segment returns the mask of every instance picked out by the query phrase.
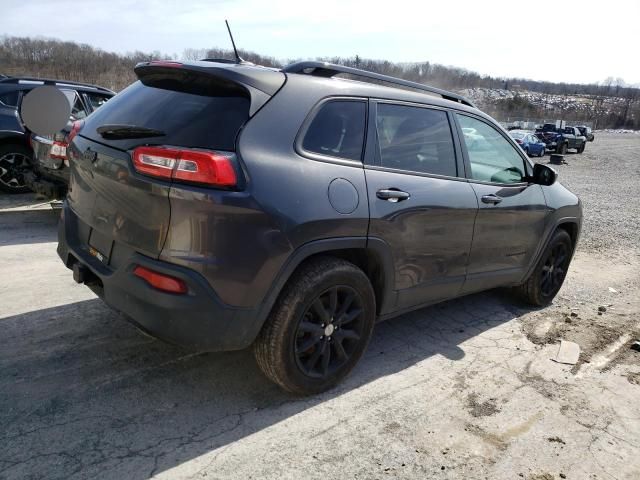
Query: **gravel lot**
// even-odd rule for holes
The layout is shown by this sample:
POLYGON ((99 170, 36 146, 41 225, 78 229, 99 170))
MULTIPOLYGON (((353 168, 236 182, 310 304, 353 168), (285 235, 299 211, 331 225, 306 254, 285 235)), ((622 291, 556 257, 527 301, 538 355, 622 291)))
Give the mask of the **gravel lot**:
POLYGON ((582 197, 586 217, 579 248, 564 287, 553 306, 535 311, 516 305, 506 291, 494 291, 424 309, 379 325, 366 357, 346 382, 331 392, 303 400, 282 393, 260 374, 249 351, 195 355, 145 337, 102 304, 86 287, 76 285, 55 254, 55 214, 45 207, 33 208, 33 197, 0 198, 0 295, 3 307, 0 318, 0 479, 48 478, 52 479, 239 478, 352 478, 629 479, 640 479, 640 354, 630 349, 632 339, 640 337, 640 255, 640 134, 599 134, 583 155, 568 154, 568 165, 559 165, 560 180, 582 197), (560 339, 577 341, 582 349, 578 366, 553 363, 560 339))

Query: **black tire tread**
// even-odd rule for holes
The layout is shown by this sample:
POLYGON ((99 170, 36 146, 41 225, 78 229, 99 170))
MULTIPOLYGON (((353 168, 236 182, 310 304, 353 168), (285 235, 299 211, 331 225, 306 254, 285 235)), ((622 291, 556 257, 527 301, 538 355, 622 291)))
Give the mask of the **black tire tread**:
POLYGON ((540 286, 539 277, 540 271, 544 265, 547 253, 552 246, 561 241, 567 242, 569 246, 569 254, 571 257, 573 250, 573 246, 570 235, 563 229, 557 229, 554 233, 551 239, 540 258, 529 278, 522 284, 514 288, 516 293, 524 302, 531 305, 540 307, 550 304, 554 297, 546 298, 542 295, 540 286))
POLYGON ((268 318, 253 345, 254 356, 261 371, 272 381, 288 392, 300 395, 306 395, 312 392, 293 383, 287 378, 285 362, 283 362, 281 352, 286 348, 284 331, 291 316, 300 300, 300 293, 312 288, 323 275, 330 271, 334 272, 339 271, 364 277, 370 288, 370 294, 375 301, 373 290, 364 272, 352 263, 342 259, 327 256, 314 258, 297 270, 285 285, 268 318))

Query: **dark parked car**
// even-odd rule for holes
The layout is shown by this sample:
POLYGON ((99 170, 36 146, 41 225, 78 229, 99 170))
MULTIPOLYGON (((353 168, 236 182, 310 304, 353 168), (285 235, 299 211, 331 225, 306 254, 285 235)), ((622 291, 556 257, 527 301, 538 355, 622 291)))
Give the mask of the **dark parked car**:
POLYGON ((33 151, 32 170, 25 174, 25 182, 30 189, 53 199, 63 199, 66 194, 69 181, 69 171, 66 153, 69 139, 73 137, 81 125, 81 121, 115 95, 113 92, 101 88, 99 91, 78 91, 62 89, 72 106, 70 121, 64 129, 54 135, 42 136, 31 133, 31 144, 33 151))
POLYGON ((569 149, 575 149, 579 154, 583 153, 586 146, 586 139, 576 127, 569 127, 557 128, 552 124, 544 124, 542 128, 536 130, 536 136, 545 143, 547 150, 552 150, 560 154, 566 154, 569 149))
POLYGON ((454 297, 501 286, 513 286, 526 301, 537 306, 550 303, 562 285, 578 239, 582 217, 580 200, 556 181, 556 173, 546 165, 534 165, 500 125, 457 94, 356 69, 317 62, 301 62, 278 70, 249 65, 211 62, 153 62, 136 65, 137 81, 89 117, 68 148, 71 169, 70 186, 60 222, 58 254, 78 283, 83 283, 142 329, 161 339, 201 350, 235 350, 253 346, 258 365, 267 376, 287 390, 301 394, 321 392, 336 384, 355 366, 367 347, 375 322, 454 297), (331 77, 344 74, 410 88, 414 91, 331 77))
POLYGON ((92 109, 89 104, 92 98, 103 95, 111 97, 114 93, 101 87, 73 82, 25 77, 0 77, 0 190, 11 193, 20 193, 29 191, 25 175, 32 170, 33 152, 30 143, 31 132, 26 131, 22 124, 18 115, 18 111, 23 97, 31 90, 44 84, 57 86, 71 99, 78 99, 73 105, 76 112, 83 111, 88 114, 92 109))
POLYGON ((545 143, 536 137, 534 133, 518 130, 509 131, 509 134, 527 155, 540 157, 544 156, 546 150, 545 143))
POLYGON ((587 141, 591 142, 594 141, 594 135, 592 131, 591 127, 583 126, 579 126, 577 127, 581 134, 582 135, 586 137, 587 141))

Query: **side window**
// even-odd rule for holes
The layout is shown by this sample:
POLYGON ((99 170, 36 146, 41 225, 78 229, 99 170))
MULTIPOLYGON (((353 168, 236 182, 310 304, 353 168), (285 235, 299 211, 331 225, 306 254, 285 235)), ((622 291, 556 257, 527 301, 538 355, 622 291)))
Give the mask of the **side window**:
POLYGON ((382 103, 377 106, 376 123, 380 153, 381 165, 385 167, 410 171, 450 176, 456 176, 457 172, 455 152, 451 131, 446 112, 427 108, 386 104, 382 103))
POLYGON ((108 101, 110 97, 98 94, 92 93, 85 93, 85 97, 91 108, 94 111, 108 101))
POLYGON ((361 160, 364 140, 366 105, 364 101, 350 100, 333 100, 324 104, 316 114, 306 132, 302 144, 302 148, 307 151, 333 157, 355 160, 361 160))
POLYGON ((17 91, 10 91, 12 92, 5 93, 1 95, 0 96, 0 103, 10 107, 17 107, 19 92, 17 91))
POLYGON ((67 98, 71 106, 71 120, 77 120, 84 119, 88 114, 79 96, 75 91, 69 90, 63 90, 63 92, 67 98))
POLYGON ((517 183, 522 182, 525 175, 525 165, 523 159, 514 148, 496 129, 481 121, 468 116, 456 114, 462 130, 464 141, 466 145, 471 169, 470 178, 481 181, 497 183, 517 183), (468 134, 472 129, 474 134, 468 134))

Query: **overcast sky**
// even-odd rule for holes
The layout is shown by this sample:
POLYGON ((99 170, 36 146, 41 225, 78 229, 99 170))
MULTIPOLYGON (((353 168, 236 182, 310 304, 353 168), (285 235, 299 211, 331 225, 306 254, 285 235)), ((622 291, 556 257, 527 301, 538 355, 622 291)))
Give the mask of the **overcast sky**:
POLYGON ((397 0, 377 1, 324 0, 313 2, 290 0, 164 0, 2 0, 0 35, 51 37, 89 44, 108 51, 159 51, 180 57, 185 48, 231 47, 223 21, 229 19, 238 47, 283 59, 328 56, 352 56, 410 62, 425 61, 466 68, 484 74, 581 83, 601 82, 607 77, 620 77, 630 84, 640 84, 640 0, 512 1, 493 0, 459 1, 397 0))

